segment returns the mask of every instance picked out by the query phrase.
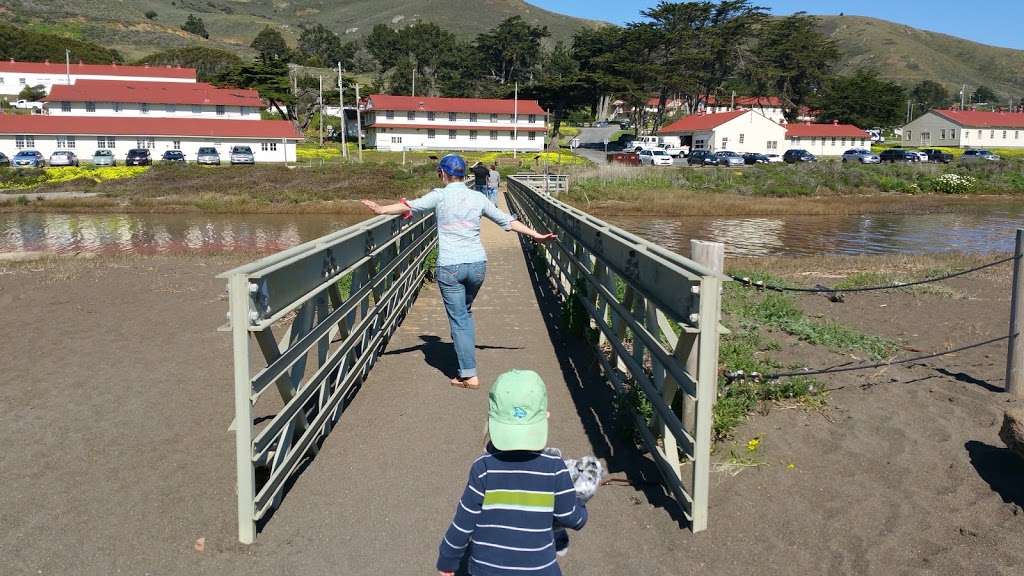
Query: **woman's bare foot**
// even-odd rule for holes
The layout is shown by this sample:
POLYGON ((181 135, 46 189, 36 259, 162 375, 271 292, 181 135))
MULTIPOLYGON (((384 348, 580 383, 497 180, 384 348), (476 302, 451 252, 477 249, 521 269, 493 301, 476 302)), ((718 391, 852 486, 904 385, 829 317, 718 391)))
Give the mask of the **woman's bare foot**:
POLYGON ((479 380, 476 376, 468 378, 464 378, 458 377, 451 379, 451 385, 455 387, 470 389, 474 390, 479 388, 479 380))

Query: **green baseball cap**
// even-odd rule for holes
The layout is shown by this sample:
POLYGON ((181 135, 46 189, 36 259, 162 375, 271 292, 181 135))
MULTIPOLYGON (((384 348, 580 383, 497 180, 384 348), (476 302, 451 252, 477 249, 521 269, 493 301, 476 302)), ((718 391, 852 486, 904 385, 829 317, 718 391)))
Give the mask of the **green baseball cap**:
POLYGON ((488 425, 492 444, 499 450, 541 450, 546 447, 548 431, 548 415, 546 385, 536 372, 528 370, 511 370, 500 375, 491 387, 488 398, 489 402, 488 425))

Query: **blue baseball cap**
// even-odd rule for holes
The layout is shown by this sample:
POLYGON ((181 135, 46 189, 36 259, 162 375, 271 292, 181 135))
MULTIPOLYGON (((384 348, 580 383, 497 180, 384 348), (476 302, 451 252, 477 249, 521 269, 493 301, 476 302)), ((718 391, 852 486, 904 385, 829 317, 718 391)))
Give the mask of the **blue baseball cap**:
POLYGON ((458 177, 464 177, 466 172, 466 162, 459 154, 448 154, 439 160, 438 169, 451 176, 458 177))

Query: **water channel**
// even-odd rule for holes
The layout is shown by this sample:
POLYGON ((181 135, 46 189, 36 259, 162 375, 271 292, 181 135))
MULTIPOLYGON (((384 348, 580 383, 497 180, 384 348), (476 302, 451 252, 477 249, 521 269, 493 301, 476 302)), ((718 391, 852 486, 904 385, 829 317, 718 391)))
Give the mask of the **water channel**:
MULTIPOLYGON (((664 218, 638 217, 609 217, 609 221, 685 255, 691 237, 726 243, 728 255, 738 256, 915 253, 960 252, 981 253, 1012 251, 1014 229, 1024 225, 1024 202, 951 212, 914 215, 890 215, 868 214, 848 216, 722 217, 664 218)), ((284 249, 354 223, 359 217, 337 215, 255 214, 231 215, 209 214, 94 214, 0 213, 0 252, 46 252, 60 254, 86 253, 139 255, 242 252, 268 253, 284 249)))

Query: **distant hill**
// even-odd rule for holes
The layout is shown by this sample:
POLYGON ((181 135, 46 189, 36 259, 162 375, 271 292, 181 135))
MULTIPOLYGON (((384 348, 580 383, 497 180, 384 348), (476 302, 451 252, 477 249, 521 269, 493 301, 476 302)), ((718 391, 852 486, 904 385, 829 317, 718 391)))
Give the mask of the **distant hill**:
POLYGON ((869 67, 878 70, 883 76, 909 87, 922 80, 929 79, 939 82, 956 94, 962 84, 968 84, 971 92, 980 85, 986 85, 1005 98, 1013 97, 1016 102, 1024 96, 1024 51, 990 46, 939 33, 931 32, 879 19, 855 16, 821 16, 823 32, 835 40, 843 55, 839 71, 848 72, 860 67, 869 67))
POLYGON ((346 38, 357 38, 369 32, 375 24, 384 23, 394 26, 406 25, 419 20, 431 21, 463 36, 472 37, 493 27, 508 17, 518 15, 533 24, 547 26, 554 40, 567 40, 577 28, 598 23, 547 11, 520 0, 238 0, 30 0, 0 0, 0 17, 9 16, 12 24, 93 42, 116 49, 131 60, 159 50, 196 45, 232 50, 242 55, 248 55, 250 41, 267 23, 278 27, 291 43, 297 38, 300 24, 322 23, 346 38), (190 13, 202 18, 211 37, 207 41, 184 32, 179 28, 190 13))

